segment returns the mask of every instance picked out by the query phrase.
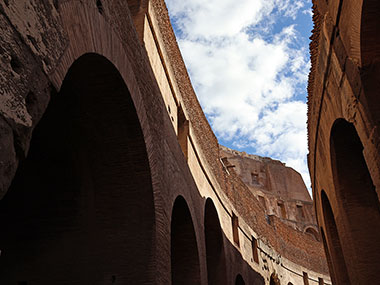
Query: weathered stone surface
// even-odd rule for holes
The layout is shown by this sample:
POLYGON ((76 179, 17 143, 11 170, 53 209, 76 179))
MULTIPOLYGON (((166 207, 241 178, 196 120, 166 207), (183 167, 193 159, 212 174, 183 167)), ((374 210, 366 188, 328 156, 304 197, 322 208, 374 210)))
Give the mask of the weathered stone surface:
MULTIPOLYGON (((307 270, 310 280, 329 279, 321 244, 306 233, 295 230, 275 216, 268 217, 251 191, 233 171, 227 173, 221 161, 218 142, 197 100, 176 42, 165 4, 162 0, 142 1, 100 0, 8 1, 0 2, 0 91, 0 219, 1 233, 0 283, 5 284, 29 282, 39 284, 75 283, 90 284, 170 284, 177 279, 183 284, 206 284, 211 280, 221 280, 231 285, 239 275, 247 284, 265 284, 274 271, 282 282, 302 283, 302 272, 307 270)), ((299 178, 291 173, 292 179, 278 184, 290 185, 299 178)), ((270 176, 274 189, 279 187, 270 176)))
MULTIPOLYGON (((252 155, 240 152, 221 146, 221 156, 226 158, 238 175, 251 191, 263 207, 267 215, 274 215, 283 220, 284 222, 301 231, 305 231, 306 228, 311 227, 318 233, 312 200, 300 174, 290 167, 286 167, 284 163, 269 158, 252 155)), ((319 239, 318 234, 314 238, 319 239)))
POLYGON ((380 263, 380 246, 378 242, 380 235, 380 190, 380 177, 379 136, 378 132, 380 103, 378 99, 380 73, 378 68, 380 44, 379 36, 380 28, 380 1, 362 1, 314 0, 314 28, 311 46, 312 66, 309 79, 308 115, 309 161, 315 207, 317 212, 317 218, 323 237, 332 280, 336 284, 369 284, 374 282, 380 263))

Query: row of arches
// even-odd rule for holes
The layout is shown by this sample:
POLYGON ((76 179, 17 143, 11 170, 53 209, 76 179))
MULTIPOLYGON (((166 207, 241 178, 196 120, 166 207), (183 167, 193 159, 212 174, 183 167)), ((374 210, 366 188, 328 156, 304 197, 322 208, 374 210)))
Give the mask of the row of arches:
MULTIPOLYGON (((34 130, 27 157, 20 164, 16 175, 8 192, 0 202, 0 225, 2 229, 0 237, 0 284, 139 284, 154 283, 155 277, 154 265, 155 213, 151 173, 144 136, 133 100, 123 79, 114 65, 103 56, 91 53, 83 55, 73 63, 66 75, 59 93, 52 92, 50 102, 42 118, 34 130)), ((201 284, 200 259, 193 221, 187 202, 179 195, 173 204, 170 226, 171 279, 173 284, 201 284)), ((226 266, 223 237, 217 211, 210 197, 205 203, 204 230, 208 284, 222 284, 226 282, 226 266)), ((242 276, 238 274, 235 284, 245 284, 242 276)))
POLYGON ((321 229, 321 234, 324 245, 332 279, 334 284, 368 284, 374 277, 380 265, 379 261, 380 251, 379 239, 380 235, 380 208, 379 199, 363 154, 363 146, 354 125, 343 119, 338 119, 334 124, 331 131, 330 141, 331 161, 334 189, 321 190, 320 199, 323 211, 324 225, 321 229))
MULTIPOLYGON (((171 262, 172 284, 200 284, 200 266, 196 236, 190 211, 184 198, 180 195, 175 201, 173 208, 171 226, 171 262)), ((226 264, 222 231, 216 209, 212 200, 208 198, 205 205, 204 226, 204 230, 206 250, 206 262, 207 268, 208 284, 224 284, 226 281, 226 264)), ((236 284, 245 284, 242 276, 238 274, 235 281, 236 284)))
MULTIPOLYGON (((380 66, 380 38, 378 34, 380 30, 380 2, 376 0, 359 1, 329 1, 327 8, 331 11, 339 6, 339 12, 335 22, 336 38, 343 42, 343 51, 334 50, 335 56, 347 58, 341 68, 351 89, 326 89, 329 94, 320 106, 329 110, 329 114, 320 115, 316 133, 318 137, 311 148, 315 153, 314 166, 319 165, 318 178, 313 187, 317 201, 321 238, 324 244, 331 277, 334 284, 370 284, 375 282, 380 266, 380 246, 378 242, 380 238, 380 218, 379 189, 375 189, 379 184, 379 137, 378 133, 380 108, 379 100, 380 66), (355 104, 353 117, 350 110, 351 104, 355 104), (346 69, 350 64, 352 70, 346 69)), ((338 80, 329 77, 329 84, 344 85, 338 80)), ((309 114, 309 125, 314 116, 309 114)), ((326 1, 320 1, 324 6, 326 1)), ((314 181, 317 176, 314 172, 314 181)))

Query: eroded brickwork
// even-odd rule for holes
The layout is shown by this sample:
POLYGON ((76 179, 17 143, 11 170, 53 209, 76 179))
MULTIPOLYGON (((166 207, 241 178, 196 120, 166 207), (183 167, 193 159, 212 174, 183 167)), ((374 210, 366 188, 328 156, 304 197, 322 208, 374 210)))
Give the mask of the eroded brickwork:
POLYGON ((309 233, 318 241, 319 237, 315 216, 315 212, 311 198, 300 174, 293 169, 285 166, 285 164, 279 161, 240 152, 221 146, 221 151, 222 161, 227 160, 230 168, 232 167, 258 200, 268 216, 274 215, 279 218, 285 223, 300 231, 309 233))

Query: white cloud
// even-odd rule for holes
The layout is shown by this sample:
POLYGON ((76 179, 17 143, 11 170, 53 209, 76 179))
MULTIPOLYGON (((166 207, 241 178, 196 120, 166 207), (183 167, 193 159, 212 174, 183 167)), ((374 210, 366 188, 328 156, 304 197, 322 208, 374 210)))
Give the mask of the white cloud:
POLYGON ((306 85, 309 68, 308 48, 293 24, 288 22, 279 29, 273 26, 279 18, 295 19, 298 13, 304 13, 306 0, 242 0, 238 2, 231 0, 190 0, 186 1, 166 0, 172 19, 179 30, 179 44, 198 97, 205 112, 218 138, 231 144, 239 149, 252 148, 256 150, 256 154, 281 160, 301 173, 308 188, 310 180, 306 164, 307 145, 306 126, 306 102, 298 98, 306 95, 306 85))

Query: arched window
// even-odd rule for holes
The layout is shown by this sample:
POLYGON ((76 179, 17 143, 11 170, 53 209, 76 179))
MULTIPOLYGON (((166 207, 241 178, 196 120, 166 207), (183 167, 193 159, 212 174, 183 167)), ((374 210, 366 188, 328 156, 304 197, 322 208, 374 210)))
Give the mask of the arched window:
MULTIPOLYGON (((338 210, 341 215, 338 226, 338 235, 346 237, 342 243, 343 254, 346 260, 355 260, 355 263, 346 263, 350 278, 359 278, 350 280, 353 283, 358 283, 368 284, 372 282, 368 277, 377 274, 380 264, 380 230, 380 213, 379 200, 363 155, 363 146, 357 133, 354 125, 342 119, 340 119, 335 122, 331 132, 330 146, 331 152, 331 158, 335 191, 338 204, 338 210)), ((328 234, 327 239, 332 237, 326 232, 328 234)))
POLYGON ((307 229, 306 227, 305 233, 309 234, 311 236, 317 241, 318 241, 320 240, 319 235, 319 234, 314 228, 310 227, 308 227, 307 229))
POLYGON ((236 277, 235 281, 235 285, 245 285, 245 282, 243 278, 239 273, 236 277))
POLYGON ((206 247, 207 273, 208 273, 208 285, 216 284, 215 285, 224 283, 226 279, 225 273, 226 273, 223 241, 223 237, 221 228, 217 212, 212 200, 209 197, 206 202, 205 211, 205 219, 204 224, 206 247))
POLYGON ((268 284, 273 285, 280 285, 280 281, 277 274, 274 272, 273 272, 270 277, 270 283, 268 284))
POLYGON ((200 273, 198 248, 193 223, 190 211, 184 198, 180 196, 176 200, 173 207, 171 225, 171 260, 172 282, 173 285, 196 284, 200 284, 200 273))
POLYGON ((59 94, 52 93, 50 102, 44 115, 34 130, 27 158, 21 163, 8 193, 0 202, 0 241, 2 254, 0 260, 0 284, 32 283, 39 284, 95 284, 117 282, 132 284, 152 283, 152 243, 151 239, 154 232, 154 205, 150 169, 143 134, 135 108, 127 87, 117 69, 104 57, 94 54, 86 54, 76 60, 68 71, 59 94))

